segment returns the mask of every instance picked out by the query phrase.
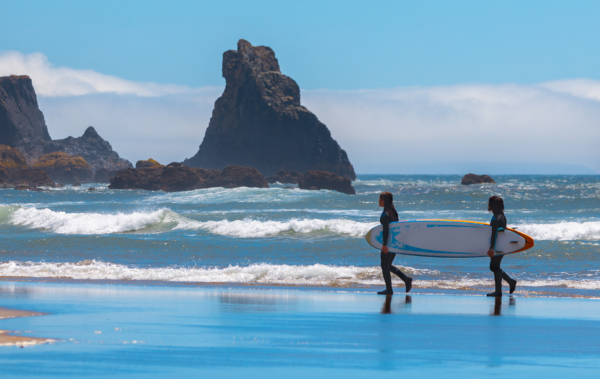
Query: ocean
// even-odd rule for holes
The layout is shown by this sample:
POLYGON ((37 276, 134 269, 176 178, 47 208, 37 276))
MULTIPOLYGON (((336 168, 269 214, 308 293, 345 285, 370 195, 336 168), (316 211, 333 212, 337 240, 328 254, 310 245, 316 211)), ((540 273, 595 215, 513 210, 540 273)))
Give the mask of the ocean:
MULTIPOLYGON (((364 237, 369 229, 379 224, 378 194, 382 191, 391 191, 401 220, 436 218, 487 221, 492 217, 485 209, 490 195, 501 195, 505 201, 508 225, 534 237, 536 245, 530 250, 504 257, 502 268, 518 280, 517 293, 526 296, 599 297, 600 290, 600 176, 568 176, 516 175, 494 176, 497 184, 462 186, 459 175, 359 175, 354 183, 358 195, 347 195, 331 191, 306 191, 291 185, 274 184, 268 189, 242 188, 230 189, 216 188, 174 193, 143 191, 109 190, 105 184, 57 188, 44 193, 0 189, 0 277, 173 282, 209 284, 328 287, 354 287, 370 291, 383 288, 378 251, 368 245, 364 237)), ((415 279, 414 288, 431 293, 481 294, 493 287, 488 258, 454 259, 413 257, 398 255, 394 263, 415 279)), ((395 277, 395 286, 402 283, 395 277)))

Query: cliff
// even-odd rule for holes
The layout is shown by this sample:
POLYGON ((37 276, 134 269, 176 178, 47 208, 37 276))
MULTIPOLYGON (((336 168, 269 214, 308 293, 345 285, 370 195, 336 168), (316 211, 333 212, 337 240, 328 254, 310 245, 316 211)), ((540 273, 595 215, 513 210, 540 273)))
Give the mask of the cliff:
POLYGON ((9 146, 20 151, 29 165, 33 165, 42 155, 55 152, 63 152, 70 155, 83 157, 94 172, 101 169, 106 169, 110 174, 124 168, 132 167, 130 162, 122 158, 114 151, 109 143, 100 137, 93 127, 88 127, 84 134, 77 138, 69 137, 65 139, 57 140, 51 140, 43 115, 38 106, 36 94, 31 79, 27 76, 0 77, 0 144, 9 146))
POLYGON ((291 170, 303 172, 311 170, 324 170, 354 179, 356 175, 346 153, 332 137, 327 127, 312 113, 300 104, 300 89, 295 81, 281 73, 278 61, 272 49, 262 46, 253 46, 245 40, 239 40, 236 50, 224 52, 222 73, 226 81, 226 87, 222 96, 216 101, 212 116, 204 138, 197 154, 183 162, 187 166, 209 169, 221 169, 228 165, 241 165, 257 168, 263 175, 271 175, 281 170, 291 170))
POLYGON ((7 145, 11 147, 18 148, 23 154, 28 162, 35 161, 41 154, 35 157, 30 157, 28 149, 23 148, 27 145, 38 144, 38 141, 50 141, 51 139, 42 113, 39 109, 35 92, 31 79, 27 76, 13 76, 0 77, 0 144, 7 145))

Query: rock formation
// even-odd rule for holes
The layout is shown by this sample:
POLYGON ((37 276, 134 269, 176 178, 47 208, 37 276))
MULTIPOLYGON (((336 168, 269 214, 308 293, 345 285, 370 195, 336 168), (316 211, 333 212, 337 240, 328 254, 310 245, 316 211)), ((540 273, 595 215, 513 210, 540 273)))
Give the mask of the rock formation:
POLYGON ((51 139, 42 113, 39 109, 35 92, 31 79, 27 76, 13 76, 0 77, 0 144, 7 145, 14 148, 18 148, 29 162, 34 160, 41 155, 41 150, 31 153, 40 155, 30 157, 30 151, 24 147, 31 145, 36 145, 40 141, 50 141, 51 139))
POLYGON ((136 162, 136 169, 146 168, 157 167, 166 167, 155 160, 151 158, 147 160, 140 160, 136 162))
POLYGON ((93 127, 89 127, 81 137, 76 138, 70 137, 59 140, 51 140, 43 115, 38 106, 37 99, 31 80, 28 76, 11 76, 7 77, 0 77, 0 143, 18 149, 24 156, 29 165, 34 164, 42 155, 55 152, 64 152, 71 155, 84 157, 94 172, 102 168, 110 172, 115 172, 120 169, 132 167, 130 162, 122 158, 114 151, 109 143, 100 137, 93 127))
POLYGON ((31 169, 26 169, 15 171, 10 177, 6 178, 0 177, 0 181, 3 187, 22 187, 22 189, 34 189, 39 186, 55 187, 56 185, 44 170, 37 169, 31 169))
POLYGON ((28 168, 27 162, 21 152, 6 145, 0 145, 0 171, 4 172, 6 176, 10 175, 14 172, 20 170, 28 168))
POLYGON ((303 172, 310 170, 326 170, 355 180, 355 173, 346 153, 332 137, 327 127, 318 120, 316 116, 300 104, 300 90, 295 81, 281 73, 278 62, 272 49, 262 46, 253 46, 245 40, 239 40, 236 50, 224 52, 222 72, 227 84, 223 94, 216 102, 212 117, 197 155, 183 162, 187 166, 209 169, 221 169, 228 165, 241 165, 253 167, 266 175, 271 175, 280 170, 294 170, 303 172))
POLYGON ((266 188, 268 185, 263 175, 257 169, 233 165, 227 166, 221 171, 189 167, 179 163, 172 163, 166 166, 154 165, 149 167, 133 168, 118 171, 115 177, 111 179, 110 189, 128 189, 161 190, 169 192, 184 191, 207 188, 218 187, 232 188, 245 186, 249 187, 266 188))
POLYGON ((462 185, 481 184, 486 183, 490 183, 495 184, 495 181, 490 176, 486 175, 478 175, 470 173, 469 173, 462 178, 461 183, 462 185))
POLYGON ((55 184, 45 171, 34 169, 30 169, 26 163, 25 158, 19 150, 5 145, 0 145, 0 187, 4 188, 19 187, 23 189, 34 189, 38 186, 55 186, 55 184))
POLYGON ((348 194, 356 194, 356 192, 352 185, 349 178, 340 176, 326 171, 307 171, 299 180, 298 185, 300 189, 317 190, 325 189, 332 190, 348 194))
POLYGON ((88 183, 94 181, 94 175, 86 160, 79 156, 72 156, 63 152, 53 152, 42 156, 34 165, 33 168, 43 170, 48 174, 51 179, 57 183, 64 184, 70 184, 83 182, 88 183))
POLYGON ((276 173, 266 178, 266 179, 269 184, 278 182, 284 184, 297 184, 299 180, 303 175, 303 174, 297 171, 291 171, 281 170, 276 173))

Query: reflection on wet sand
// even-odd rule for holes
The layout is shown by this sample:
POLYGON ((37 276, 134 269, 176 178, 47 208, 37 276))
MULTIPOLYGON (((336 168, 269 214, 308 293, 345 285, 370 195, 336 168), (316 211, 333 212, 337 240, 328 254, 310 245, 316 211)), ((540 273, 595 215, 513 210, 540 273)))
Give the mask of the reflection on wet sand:
MULTIPOLYGON (((390 314, 392 313, 391 308, 391 303, 393 295, 386 295, 381 312, 381 314, 390 314)), ((412 303, 412 299, 410 295, 406 295, 404 303, 405 305, 409 305, 412 303)))
MULTIPOLYGON (((501 316, 502 310, 502 297, 497 297, 496 296, 494 305, 491 313, 489 314, 492 316, 501 316)), ((508 306, 514 306, 516 305, 516 301, 514 297, 510 297, 509 299, 508 306)))

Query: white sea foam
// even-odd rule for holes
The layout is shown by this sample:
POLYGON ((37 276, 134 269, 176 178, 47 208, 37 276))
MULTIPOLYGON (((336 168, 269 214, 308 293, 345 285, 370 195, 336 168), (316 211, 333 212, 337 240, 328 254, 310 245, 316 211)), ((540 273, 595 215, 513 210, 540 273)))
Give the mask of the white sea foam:
POLYGON ((180 223, 176 228, 183 229, 203 229, 215 234, 229 236, 249 238, 273 236, 281 233, 288 232, 303 233, 303 234, 321 231, 347 235, 354 237, 363 237, 372 228, 378 223, 369 223, 340 219, 321 220, 319 219, 293 219, 285 221, 263 221, 250 219, 229 221, 227 220, 218 221, 196 222, 180 223))
MULTIPOLYGON (((142 268, 91 260, 72 263, 22 262, 13 261, 0 263, 0 277, 63 278, 86 280, 137 280, 206 283, 224 283, 323 286, 379 286, 384 284, 381 275, 381 269, 377 267, 335 266, 319 264, 309 265, 276 265, 263 263, 246 266, 230 266, 225 268, 211 267, 205 268, 185 267, 142 268)), ((480 278, 443 278, 444 274, 434 270, 417 269, 409 267, 402 267, 403 271, 414 278, 413 285, 418 288, 461 289, 466 290, 492 287, 493 283, 490 277, 480 278)), ((584 289, 600 290, 600 279, 529 279, 519 278, 519 288, 528 287, 584 289)), ((402 282, 394 276, 393 280, 397 285, 402 282)))
POLYGON ((62 234, 105 234, 118 233, 139 230, 160 223, 178 223, 179 216, 175 213, 167 209, 162 209, 149 212, 118 213, 114 214, 92 213, 70 213, 48 209, 41 209, 20 207, 11 214, 10 220, 13 224, 49 230, 55 233, 62 234))
POLYGON ((563 222, 551 224, 525 224, 517 226, 519 230, 529 235, 533 238, 539 240, 600 240, 600 221, 591 221, 589 222, 563 222))

